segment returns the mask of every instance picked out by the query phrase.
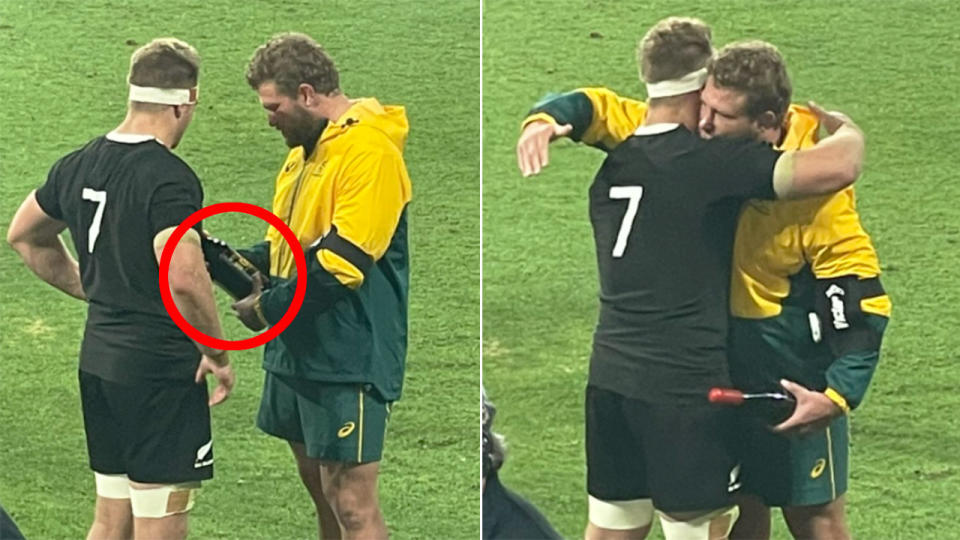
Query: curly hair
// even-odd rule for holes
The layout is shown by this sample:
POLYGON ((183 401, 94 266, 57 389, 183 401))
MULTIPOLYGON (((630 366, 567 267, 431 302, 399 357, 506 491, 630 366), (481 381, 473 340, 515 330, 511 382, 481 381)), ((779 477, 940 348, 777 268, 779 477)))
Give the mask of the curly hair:
POLYGON ((291 97, 295 96, 299 85, 306 83, 311 85, 316 92, 327 95, 339 93, 339 75, 333 61, 316 41, 303 33, 282 33, 274 36, 268 41, 256 49, 246 71, 246 81, 256 91, 263 83, 274 82, 279 92, 291 97))
POLYGON ((708 66, 708 74, 713 76, 715 84, 719 87, 736 90, 746 95, 745 112, 749 118, 755 119, 768 110, 773 113, 778 124, 782 122, 789 107, 792 94, 792 87, 783 57, 778 49, 770 43, 755 40, 732 43, 722 48, 708 66))

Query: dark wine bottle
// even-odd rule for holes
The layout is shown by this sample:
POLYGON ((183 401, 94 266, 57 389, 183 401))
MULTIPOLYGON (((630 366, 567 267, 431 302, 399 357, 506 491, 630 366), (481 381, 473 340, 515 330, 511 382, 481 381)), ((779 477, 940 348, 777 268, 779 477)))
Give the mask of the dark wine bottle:
POLYGON ((253 289, 253 277, 258 271, 251 262, 231 248, 227 243, 204 233, 201 238, 201 245, 211 279, 235 299, 240 299, 249 295, 253 289))
POLYGON ((791 416, 796 406, 796 402, 790 394, 778 393, 770 393, 757 398, 745 400, 742 407, 745 413, 768 425, 776 425, 781 423, 791 416))

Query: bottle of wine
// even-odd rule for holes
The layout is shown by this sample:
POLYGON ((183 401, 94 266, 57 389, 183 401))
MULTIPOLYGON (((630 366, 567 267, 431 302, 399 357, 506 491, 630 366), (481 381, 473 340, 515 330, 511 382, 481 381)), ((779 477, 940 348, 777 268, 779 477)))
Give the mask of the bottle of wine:
POLYGON ((253 276, 259 272, 252 263, 229 246, 226 242, 211 236, 204 232, 201 236, 201 246, 212 280, 235 299, 240 299, 249 295, 253 289, 253 276))

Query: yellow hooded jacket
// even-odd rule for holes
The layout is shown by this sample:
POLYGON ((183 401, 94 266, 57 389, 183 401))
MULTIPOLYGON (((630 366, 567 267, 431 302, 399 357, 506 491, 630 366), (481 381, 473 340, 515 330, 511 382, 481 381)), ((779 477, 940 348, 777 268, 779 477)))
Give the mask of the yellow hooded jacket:
MULTIPOLYGON (((313 380, 374 384, 387 401, 400 397, 406 349, 409 266, 406 232, 406 208, 411 198, 411 185, 402 154, 409 128, 404 107, 382 105, 374 98, 355 99, 347 111, 324 129, 312 154, 305 158, 303 146, 291 150, 277 177, 272 211, 292 229, 307 257, 308 285, 303 307, 292 325, 266 346, 264 368, 271 372, 313 380)), ((266 236, 267 241, 246 253, 260 267, 270 266, 271 286, 262 293, 260 303, 265 319, 272 325, 281 319, 292 301, 296 280, 296 268, 291 248, 279 232, 271 227, 266 236)))

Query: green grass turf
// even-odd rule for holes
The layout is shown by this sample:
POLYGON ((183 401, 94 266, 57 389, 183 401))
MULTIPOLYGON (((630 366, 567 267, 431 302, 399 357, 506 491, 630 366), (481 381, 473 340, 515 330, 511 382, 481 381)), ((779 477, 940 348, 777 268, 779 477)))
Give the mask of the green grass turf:
MULTIPOLYGON (((410 347, 404 397, 395 407, 382 463, 381 500, 389 527, 396 538, 476 538, 479 532, 479 462, 476 424, 480 354, 480 254, 479 161, 480 7, 478 2, 442 2, 435 5, 413 1, 247 2, 168 0, 162 1, 1 1, 0 10, 0 233, 4 233, 21 199, 44 180, 49 167, 59 156, 112 129, 123 118, 126 94, 125 79, 131 51, 155 37, 174 35, 195 45, 203 57, 200 106, 178 153, 194 167, 204 184, 207 203, 241 200, 269 207, 275 175, 287 151, 278 132, 272 129, 242 74, 254 49, 274 33, 296 29, 315 36, 338 62, 344 91, 351 97, 370 96, 406 106, 412 127, 405 156, 415 191, 410 211, 411 274, 410 347)), ((87 466, 76 379, 77 356, 85 307, 33 278, 10 249, 0 249, 0 454, 0 499, 29 538, 82 538, 93 517, 93 478, 87 466)), ((263 434, 253 426, 262 383, 260 349, 233 354, 239 381, 233 398, 213 411, 218 476, 203 489, 190 524, 195 538, 311 538, 316 534, 313 508, 298 478, 287 444, 263 434)), ((238 247, 260 240, 266 224, 252 217, 233 214, 211 219, 208 227, 238 247)), ((218 298, 229 339, 250 336, 231 316, 225 296, 218 298)))
MULTIPOLYGON (((960 438, 956 413, 960 375, 955 362, 958 289, 954 275, 959 233, 954 155, 960 132, 956 127, 960 6, 951 0, 888 2, 841 2, 681 1, 533 0, 523 3, 488 2, 484 12, 484 318, 484 382, 499 411, 496 428, 506 435, 510 449, 503 480, 537 504, 566 537, 579 536, 586 522, 582 409, 591 337, 597 312, 595 263, 585 193, 603 154, 563 141, 552 146, 550 167, 539 177, 523 180, 516 169, 514 147, 524 112, 545 93, 596 84, 642 98, 634 61, 636 41, 656 20, 669 15, 697 15, 712 24, 717 45, 750 37, 778 44, 788 61, 797 101, 813 98, 856 119, 868 135, 867 165, 857 189, 861 213, 883 262, 883 281, 894 302, 894 316, 885 338, 881 363, 865 405, 854 414, 849 524, 858 538, 944 538, 956 536, 960 474, 956 459, 960 438)), ((789 537, 778 517, 775 538, 789 537)))

